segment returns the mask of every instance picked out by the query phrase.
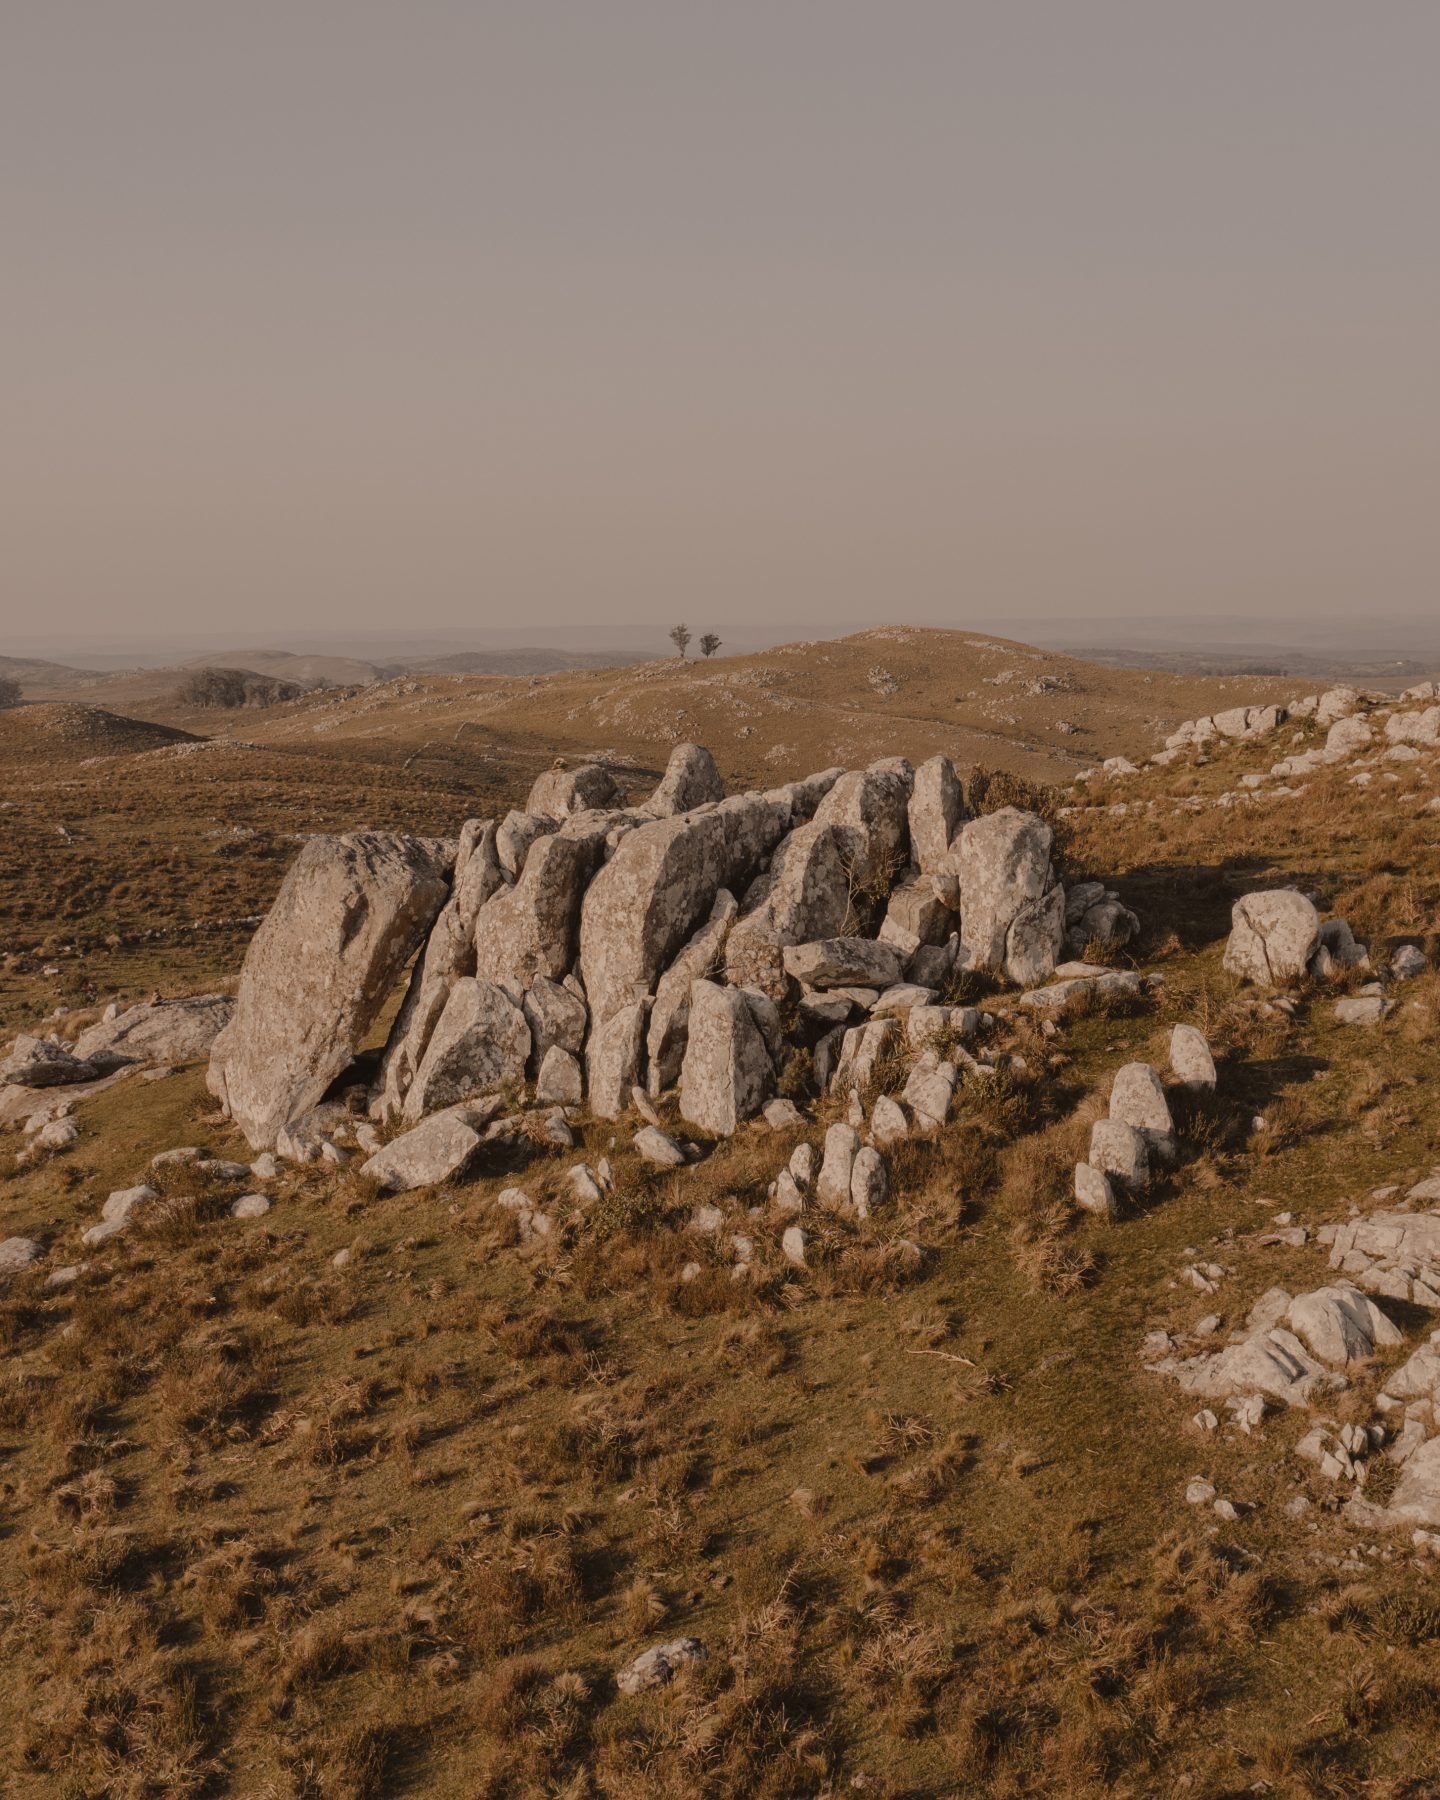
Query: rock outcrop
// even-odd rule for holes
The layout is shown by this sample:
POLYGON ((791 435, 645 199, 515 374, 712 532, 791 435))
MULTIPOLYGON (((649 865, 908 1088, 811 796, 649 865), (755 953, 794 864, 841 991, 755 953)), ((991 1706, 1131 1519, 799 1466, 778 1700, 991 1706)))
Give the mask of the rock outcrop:
POLYGON ((974 967, 999 972, 1020 986, 1033 986, 1046 979, 1059 961, 1064 939, 1065 897, 1051 862, 1052 832, 1042 819, 1012 806, 971 821, 960 833, 957 861, 960 885, 963 942, 974 967))
POLYGON ((361 833, 310 839, 291 867, 274 904, 252 940, 242 970, 232 1019, 212 1045, 208 1084, 255 1149, 271 1147, 281 1127, 319 1101, 332 1081, 347 1068, 406 964, 424 939, 447 898, 455 847, 396 834, 361 833))

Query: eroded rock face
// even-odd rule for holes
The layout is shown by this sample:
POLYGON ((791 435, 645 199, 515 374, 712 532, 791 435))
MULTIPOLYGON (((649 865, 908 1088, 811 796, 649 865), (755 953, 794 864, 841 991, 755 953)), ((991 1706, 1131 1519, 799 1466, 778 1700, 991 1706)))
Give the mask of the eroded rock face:
POLYGON ((641 810, 656 817, 672 817, 721 800, 724 796, 723 782, 711 754, 704 746, 687 742, 677 746, 671 753, 664 776, 654 792, 643 804, 641 810))
POLYGON ((532 1062, 537 1068, 553 1046, 576 1056, 583 1048, 588 1020, 588 1010, 584 1001, 570 988, 540 975, 531 985, 523 1000, 523 1011, 531 1032, 532 1046, 532 1062))
POLYGON ((680 1110, 683 1118, 700 1129, 722 1136, 732 1134, 740 1122, 756 1114, 774 1090, 774 1069, 766 1042, 743 992, 700 979, 692 985, 687 1046, 680 1075, 680 1110))
POLYGON ((592 1025, 587 1054, 587 1077, 591 1111, 599 1118, 617 1118, 632 1104, 632 1090, 642 1081, 646 1027, 651 1001, 646 998, 634 1000, 604 1021, 592 1025))
POLYGON ((846 937, 833 938, 786 947, 781 954, 784 971, 793 979, 811 988, 828 989, 852 987, 886 989, 899 982, 904 972, 905 956, 895 946, 872 939, 846 937))
POLYGON ((241 974, 233 1018, 213 1043, 208 1083, 255 1149, 270 1147, 285 1121, 311 1108, 350 1062, 409 958, 424 939, 447 898, 454 847, 395 834, 361 833, 311 839, 295 859, 271 910, 252 939, 241 974))
POLYGON ((953 838, 966 817, 961 783, 949 758, 938 754, 925 762, 915 771, 912 794, 908 806, 908 823, 912 858, 921 874, 931 874, 945 865, 953 838))
POLYGON ((497 831, 495 846, 500 867, 513 880, 520 876, 533 844, 556 831, 558 822, 549 815, 511 810, 502 820, 497 831))
POLYGON ((531 1049, 531 1033, 522 1011, 499 985, 467 977, 455 982, 404 1102, 403 1117, 412 1123, 431 1112, 522 1081, 531 1049))
POLYGON ((379 1119, 398 1115, 455 982, 475 972, 474 927, 481 907, 506 884, 496 853, 496 827, 494 821, 471 820, 461 829, 452 894, 439 915, 413 971, 410 985, 387 1042, 370 1111, 379 1119))
POLYGON ((958 858, 964 943, 977 967, 1001 972, 1021 986, 1032 986, 1047 978, 1059 961, 1064 941, 1065 895, 1056 878, 1051 860, 1052 836, 1049 826, 1036 816, 1010 806, 970 822, 960 833, 958 858))
POLYGON ((70 1048, 29 1034, 18 1034, 8 1055, 0 1066, 0 1085, 8 1084, 35 1089, 78 1084, 95 1080, 118 1062, 118 1058, 93 1062, 78 1059, 70 1048))
POLYGON ((722 966, 726 938, 739 906, 729 890, 721 888, 713 904, 710 918, 682 949, 658 982, 647 1034, 647 1049, 649 1061, 648 1090, 655 1099, 678 1080, 687 1042, 691 990, 695 980, 709 980, 722 966))
POLYGON ((846 834, 848 876, 858 892, 890 880, 906 858, 909 835, 908 809, 914 782, 914 771, 904 758, 888 758, 842 776, 827 793, 815 811, 815 823, 838 825, 846 834))
POLYGON ((168 1001, 149 1002, 130 1007, 111 1020, 98 1023, 80 1034, 73 1049, 80 1060, 110 1056, 138 1062, 186 1063, 207 1058, 218 1035, 230 1023, 236 1002, 226 995, 202 995, 168 1001))
POLYGON ((1315 907, 1306 896, 1293 889, 1276 889, 1243 896, 1232 908, 1232 928, 1223 957, 1226 971, 1263 986, 1281 986, 1300 980, 1320 942, 1320 919, 1315 907))
POLYGON ((432 1116, 395 1139, 363 1164, 359 1173, 389 1192, 399 1192, 436 1184, 463 1175, 478 1156, 482 1143, 481 1133, 462 1105, 432 1116))
POLYGON ((584 899, 580 933, 580 971, 595 1022, 601 1024, 636 997, 652 992, 658 977, 706 917, 725 876, 729 855, 724 824, 716 811, 662 819, 629 832, 596 877, 584 899))
POLYGON ((575 964, 581 906, 589 880, 603 857, 610 815, 590 812, 575 815, 556 832, 540 839, 531 849, 517 885, 497 892, 481 907, 475 922, 475 974, 482 980, 514 983, 523 991, 540 975, 561 982, 575 964))
POLYGON ((784 946, 841 935, 853 921, 847 859, 847 834, 841 826, 812 821, 789 833, 776 851, 770 870, 746 893, 744 906, 726 944, 726 979, 734 984, 757 986, 775 997, 783 997, 786 979, 782 959, 784 946))
POLYGON ((573 769, 558 765, 537 778, 530 791, 526 804, 527 812, 547 816, 558 821, 578 812, 609 809, 618 805, 620 798, 613 776, 600 764, 586 764, 573 769))

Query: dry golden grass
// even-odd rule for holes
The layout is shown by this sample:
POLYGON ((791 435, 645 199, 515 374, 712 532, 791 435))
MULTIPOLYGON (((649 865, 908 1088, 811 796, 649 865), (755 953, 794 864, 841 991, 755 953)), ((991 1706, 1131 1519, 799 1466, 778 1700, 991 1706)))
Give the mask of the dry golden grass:
MULTIPOLYGON (((1381 1180, 1414 1179, 1440 1155, 1440 1111, 1433 1099, 1440 979, 1411 983, 1379 1032, 1347 1032, 1305 994, 1292 1024, 1237 988, 1219 967, 1230 904, 1246 888, 1296 879, 1378 941, 1440 941, 1440 850, 1414 778, 1364 794, 1335 773, 1296 800, 1176 812, 1170 797, 1188 786, 1202 799, 1232 786, 1248 751, 1102 788, 1066 820, 1073 868, 1106 875, 1145 922, 1136 963, 1165 977, 1142 1006, 1074 1006, 1047 1039, 1032 1019, 1002 1027, 1001 1047, 1025 1061, 988 1083, 967 1082, 948 1127, 893 1157, 894 1202, 865 1224, 812 1215, 808 1272, 779 1258, 778 1223, 756 1208, 798 1135, 748 1128, 678 1178, 643 1167, 626 1132, 586 1121, 577 1156, 612 1155, 616 1191, 587 1212, 568 1203, 560 1178, 569 1159, 530 1145, 518 1173, 387 1199, 351 1174, 288 1169, 264 1221, 243 1227, 223 1209, 228 1193, 172 1171, 157 1226, 127 1233, 72 1288, 43 1288, 43 1267, 79 1259, 78 1235, 111 1187, 128 1185, 158 1149, 236 1153, 193 1071, 84 1102, 70 1156, 0 1178, 9 1229, 54 1247, 0 1296, 0 1697, 5 1788, 19 1796, 1229 1795, 1250 1792, 1415 1799, 1440 1783, 1440 1600, 1435 1576, 1390 1537, 1370 1556, 1327 1506, 1324 1483, 1288 1453, 1303 1423, 1273 1418, 1260 1436, 1199 1440, 1186 1402, 1139 1369, 1138 1344, 1220 1309, 1228 1323, 1273 1281, 1315 1280, 1324 1255, 1245 1241, 1282 1207, 1307 1224, 1338 1216, 1381 1180), (1166 1035, 1178 1018, 1209 1034, 1222 1070, 1214 1100, 1177 1102, 1181 1167, 1110 1228, 1068 1202, 1070 1171, 1120 1062, 1164 1061, 1166 1035), (622 1697, 613 1672, 648 1643, 693 1633, 709 1658, 654 1695, 622 1697), (549 1244, 529 1249, 491 1201, 517 1179, 556 1222, 549 1244), (756 1245, 755 1278, 735 1281, 724 1243, 688 1228, 710 1200, 756 1245), (1184 1505, 1185 1480, 1200 1469, 1254 1509, 1232 1524, 1184 1505), (1172 1285, 1196 1247, 1238 1273, 1214 1297, 1172 1285), (1282 1511, 1297 1492, 1318 1502, 1298 1527, 1282 1511)), ((280 850, 212 860, 180 817, 204 757, 155 773, 68 771, 86 857, 64 888, 58 937, 123 922, 160 874, 175 918, 204 899, 262 900, 284 864, 283 830, 360 821, 452 828, 498 739, 403 769, 391 745, 375 751, 369 786, 341 787, 365 756, 363 717, 340 753, 259 757, 244 778, 213 764, 215 811, 270 818, 280 850), (97 870, 108 855, 120 888, 103 894, 97 870)), ((78 1004, 168 979, 197 988, 234 974, 241 934, 106 945, 62 959, 61 993, 78 1004)), ((10 931, 38 919, 51 849, 5 875, 10 931)), ((521 798, 532 750, 518 735, 484 802, 521 798)), ((0 1004, 35 1017, 56 983, 12 969, 0 1004)), ((1363 1418, 1383 1370, 1364 1370, 1336 1408, 1363 1418)), ((956 984, 1009 1014, 993 983, 956 984)))

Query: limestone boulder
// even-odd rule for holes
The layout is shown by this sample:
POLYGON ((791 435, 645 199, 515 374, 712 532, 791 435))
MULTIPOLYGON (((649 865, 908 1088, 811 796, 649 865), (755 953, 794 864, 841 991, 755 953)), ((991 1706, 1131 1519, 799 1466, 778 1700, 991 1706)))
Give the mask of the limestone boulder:
POLYGON ((634 1089, 642 1082, 647 1021, 651 1003, 647 997, 629 1002, 603 1021, 593 1024, 587 1046, 586 1071, 591 1111, 599 1118, 618 1118, 632 1103, 634 1089))
POLYGON ((769 870, 746 892, 744 906, 726 942, 725 979, 737 985, 757 986, 777 998, 784 996, 787 980, 783 966, 784 947, 838 935, 853 923, 849 870, 849 834, 839 826, 812 820, 790 832, 776 850, 769 870))
POLYGON ((836 1123, 828 1128, 825 1137, 821 1167, 816 1183, 816 1198, 821 1205, 832 1211, 844 1211, 850 1206, 853 1166, 861 1144, 855 1129, 846 1123, 836 1123))
POLYGON ((1328 756, 1338 759, 1368 747, 1374 736, 1373 729, 1368 719, 1361 715, 1353 715, 1337 721, 1330 727, 1326 738, 1325 749, 1328 756))
POLYGON ((541 1061, 536 1080, 536 1101, 541 1104, 579 1105, 583 1098, 583 1069, 578 1057, 558 1044, 551 1044, 541 1061))
POLYGON ((1021 986, 1032 986, 1048 977, 1059 960, 1064 940, 1065 895, 1055 876, 1051 858, 1052 832, 1040 817, 1010 806, 966 824, 960 834, 957 862, 961 893, 962 935, 975 967, 1000 972, 1021 986))
POLYGON ((583 1048, 588 1020, 588 1010, 583 999, 569 987, 544 976, 537 976, 523 997, 523 1011, 531 1034, 532 1062, 537 1068, 553 1046, 577 1056, 583 1048))
POLYGON ((111 1057, 137 1062, 179 1064, 207 1059, 218 1035, 230 1023, 236 1002, 228 995, 211 994, 137 1004, 83 1031, 75 1042, 74 1053, 81 1061, 111 1057))
POLYGON ((710 752, 700 744, 687 743, 676 746, 670 756, 664 776, 653 793, 639 809, 656 817, 672 817, 721 800, 724 796, 724 785, 710 752))
POLYGON ((951 760, 943 755, 936 755, 920 765, 915 772, 912 791, 907 810, 912 859, 922 875, 941 869, 946 863, 953 838, 965 818, 963 791, 951 760))
POLYGON ((404 1101, 403 1118, 412 1124, 428 1114, 471 1098, 523 1082, 531 1047, 531 1033, 524 1014, 504 989, 496 984, 465 976, 454 984, 404 1101))
POLYGON ((692 985, 687 1043, 680 1075, 680 1113, 691 1125, 716 1135, 731 1135, 742 1121, 757 1113, 774 1090, 774 1069, 767 1044, 743 992, 700 979, 692 985))
POLYGON ((1177 1153, 1176 1132, 1162 1083, 1152 1065, 1137 1061, 1124 1065, 1117 1071, 1112 1084, 1109 1118, 1133 1127, 1144 1137, 1152 1161, 1173 1162, 1177 1153))
POLYGON ((0 1066, 0 1087, 7 1084, 32 1089, 77 1085, 95 1080, 114 1067, 120 1059, 97 1056, 96 1061, 80 1060, 69 1047, 28 1034, 18 1034, 8 1055, 0 1066))
POLYGON ((1294 889, 1276 889, 1249 894, 1236 901, 1232 909, 1232 926, 1224 956, 1224 968, 1238 977, 1263 986, 1280 987, 1301 980, 1320 941, 1320 918, 1311 900, 1294 889))
POLYGON ((512 810, 500 821, 495 840, 495 848, 500 868, 513 882, 520 876, 534 843, 558 830, 558 821, 547 814, 512 810))
POLYGON ((1169 1052, 1170 1066, 1177 1079, 1192 1092, 1213 1092, 1216 1086, 1217 1074, 1213 1056, 1204 1034, 1196 1026, 1178 1022, 1172 1030, 1169 1052))
POLYGON ((908 808, 914 785, 914 770, 904 758, 888 758, 842 776, 827 792, 813 816, 818 825, 837 825, 846 835, 847 866, 851 882, 860 895, 890 881, 906 860, 909 838, 908 808))
POLYGON ((573 769, 567 768, 562 760, 536 779, 527 798, 526 811, 561 821, 574 813, 615 808, 621 801, 613 775, 599 764, 585 764, 573 769))
POLYGON ((1125 1121, 1106 1118, 1095 1122, 1092 1128, 1088 1158, 1088 1164, 1127 1189, 1137 1190, 1145 1186, 1149 1178, 1149 1145, 1143 1133, 1125 1121))
POLYGON ((889 896, 879 934, 881 941, 894 944, 908 958, 923 946, 937 947, 946 944, 959 925, 959 918, 949 903, 937 890, 936 879, 926 874, 894 887, 889 896))
POLYGON ((464 1105, 435 1114, 390 1142, 361 1166, 359 1173, 387 1192, 404 1192, 461 1177, 479 1156, 483 1141, 480 1128, 472 1122, 464 1105))
POLYGON ((738 902, 728 889, 721 888, 712 905, 710 918, 679 952, 658 982, 647 1034, 648 1090, 655 1099, 678 1080, 687 1040, 691 989, 696 980, 710 980, 723 965, 725 941, 738 910, 738 902))
POLYGON ((906 955, 894 945, 860 937, 838 937, 786 947, 782 953, 782 965, 787 975, 808 987, 822 990, 855 987, 885 989, 900 982, 905 968, 906 955))
POLYGON ((1394 1347, 1403 1341, 1401 1333, 1370 1297, 1346 1281, 1296 1297, 1286 1312, 1285 1322, 1307 1345, 1313 1354, 1329 1365, 1340 1367, 1372 1357, 1378 1349, 1394 1347))
POLYGON ((460 834, 452 892, 435 923, 414 968, 406 995, 389 1035, 371 1105, 372 1116, 388 1119, 398 1115, 455 982, 475 972, 474 927, 481 907, 506 884, 497 855, 495 821, 467 820, 460 834))
POLYGON ((241 973, 233 1016, 212 1045, 208 1083, 255 1150, 269 1147, 286 1121, 312 1107, 350 1063, 406 964, 427 935, 447 897, 455 847, 387 832, 311 838, 293 863, 272 908, 251 941, 241 973))
POLYGON ((475 920, 475 975, 484 980, 513 983, 523 992, 539 975, 561 982, 575 964, 582 902, 588 885, 605 852, 611 816, 598 812, 576 813, 555 832, 540 839, 531 849, 517 884, 496 892, 480 909, 475 920))
POLYGON ((884 1155, 878 1148, 866 1145, 856 1152, 851 1170, 850 1207, 857 1218, 867 1219, 884 1204, 888 1197, 888 1168, 884 1155))

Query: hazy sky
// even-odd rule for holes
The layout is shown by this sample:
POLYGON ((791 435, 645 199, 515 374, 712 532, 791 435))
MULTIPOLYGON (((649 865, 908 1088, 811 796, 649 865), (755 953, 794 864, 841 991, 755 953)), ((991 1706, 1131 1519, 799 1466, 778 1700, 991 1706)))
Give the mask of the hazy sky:
POLYGON ((660 621, 987 619, 1034 613, 1434 611, 1440 543, 1440 4, 1427 0, 388 0, 0 0, 0 611, 12 630, 302 627, 660 621))

